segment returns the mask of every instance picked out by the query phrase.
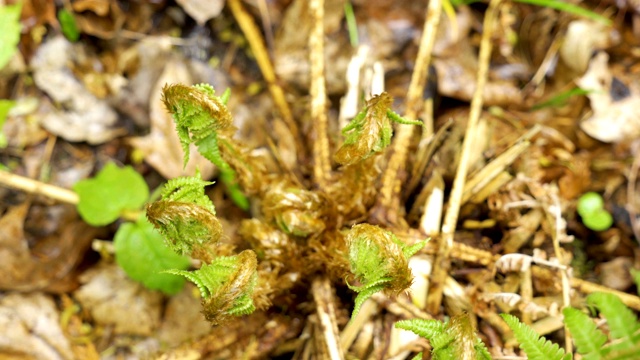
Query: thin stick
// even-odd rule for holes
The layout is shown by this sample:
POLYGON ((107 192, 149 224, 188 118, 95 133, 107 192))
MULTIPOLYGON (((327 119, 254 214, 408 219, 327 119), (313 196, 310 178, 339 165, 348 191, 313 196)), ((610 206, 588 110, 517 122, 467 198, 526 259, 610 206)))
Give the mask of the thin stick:
POLYGON ((471 154, 477 125, 481 114, 483 102, 483 94, 488 74, 489 63, 492 47, 491 38, 501 0, 492 0, 485 15, 479 58, 479 64, 476 87, 471 104, 471 108, 460 160, 448 204, 447 210, 442 228, 442 237, 440 241, 432 275, 432 284, 427 304, 427 311, 433 314, 438 313, 441 304, 445 280, 450 266, 450 256, 456 224, 458 219, 471 154))
POLYGON ((313 142, 313 173, 316 184, 321 188, 325 188, 328 183, 330 178, 331 168, 329 153, 329 144, 327 131, 326 94, 324 68, 324 0, 310 0, 309 7, 313 23, 309 39, 311 83, 310 91, 311 97, 311 117, 315 138, 313 142))
POLYGON ((326 346, 331 359, 334 360, 339 360, 344 359, 344 355, 341 349, 338 339, 338 329, 335 316, 335 310, 333 302, 333 289, 330 282, 327 278, 318 278, 313 279, 312 286, 312 292, 316 305, 316 309, 326 346))
POLYGON ((67 204, 77 205, 79 201, 78 195, 73 191, 63 188, 45 183, 25 177, 4 171, 0 171, 0 185, 23 191, 27 193, 41 195, 67 204))
MULTIPOLYGON (((26 192, 26 193, 45 196, 56 201, 73 205, 77 205, 80 201, 78 194, 71 190, 48 184, 35 180, 8 172, 0 170, 0 186, 3 186, 26 192)), ((140 215, 140 211, 126 211, 121 214, 121 218, 131 221, 137 221, 140 215)))
MULTIPOLYGON (((398 222, 398 216, 401 179, 397 176, 405 168, 409 142, 413 134, 414 127, 409 125, 398 125, 398 131, 394 138, 390 158, 383 176, 380 194, 373 213, 382 213, 386 221, 393 223, 398 222)), ((442 5, 441 0, 430 0, 428 7, 420 45, 406 99, 405 119, 415 119, 419 111, 419 107, 422 103, 422 93, 427 80, 431 58, 431 54, 435 41, 435 37, 441 15, 442 5)))
POLYGON ((255 57, 257 63, 268 86, 275 103, 284 121, 292 134, 294 139, 298 139, 299 131, 288 104, 286 101, 284 93, 282 89, 277 83, 275 72, 267 50, 265 46, 259 29, 252 18, 244 8, 240 0, 229 0, 227 3, 242 30, 245 35, 255 57))
POLYGON ((627 187, 627 210, 629 214, 631 226, 635 237, 637 242, 640 243, 640 225, 638 222, 637 213, 635 205, 636 193, 636 187, 637 177, 640 166, 640 151, 636 151, 635 158, 629 173, 627 187))

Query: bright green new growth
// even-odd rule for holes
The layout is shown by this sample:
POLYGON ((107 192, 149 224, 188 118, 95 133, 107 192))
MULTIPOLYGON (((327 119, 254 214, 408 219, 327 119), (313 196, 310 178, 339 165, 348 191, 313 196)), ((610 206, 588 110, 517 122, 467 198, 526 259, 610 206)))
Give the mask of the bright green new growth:
MULTIPOLYGON (((610 337, 607 344, 607 337, 585 313, 573 308, 563 309, 564 321, 574 338, 578 353, 582 354, 584 360, 619 360, 626 359, 630 360, 640 358, 640 324, 635 315, 617 296, 607 293, 595 293, 587 296, 587 303, 597 308, 607 321, 610 337)), ((537 334, 528 326, 518 321, 517 317, 507 314, 502 314, 502 316, 513 331, 516 338, 520 343, 521 348, 531 360, 542 360, 567 359, 571 358, 571 354, 566 354, 557 344, 553 344, 537 334)))
POLYGON ((16 102, 11 100, 7 100, 1 99, 0 102, 0 148, 5 148, 7 145, 7 140, 2 130, 8 114, 11 109, 15 106, 16 102))
POLYGON ((423 125, 422 122, 409 120, 403 118, 390 109, 393 99, 387 93, 383 93, 373 97, 367 102, 365 107, 348 125, 343 128, 342 132, 346 137, 344 143, 338 150, 335 155, 335 160, 342 165, 348 165, 356 163, 380 152, 390 145, 393 132, 392 122, 408 125, 423 125))
POLYGON ((75 42, 79 39, 80 35, 80 30, 78 27, 73 14, 65 9, 58 10, 58 18, 61 28, 62 32, 67 39, 73 42, 75 42))
POLYGON ((161 193, 161 200, 147 205, 147 218, 165 238, 168 246, 178 254, 193 256, 193 251, 206 252, 208 246, 217 243, 222 233, 221 225, 215 216, 215 207, 205 192, 205 187, 213 183, 202 180, 198 172, 195 177, 181 177, 170 180, 164 187, 161 193))
POLYGON ((203 301, 205 317, 215 324, 222 322, 233 316, 239 316, 252 313, 255 309, 253 294, 258 280, 257 269, 257 259, 254 251, 246 250, 237 255, 216 258, 209 264, 205 264, 198 270, 193 271, 173 270, 167 270, 168 273, 184 276, 195 284, 200 291, 203 301))
POLYGON ((22 5, 22 3, 18 3, 13 5, 4 5, 0 6, 0 69, 4 68, 17 50, 17 48, 20 38, 21 27, 20 20, 20 16, 22 5))
POLYGON ((607 340, 607 336, 597 328, 595 323, 585 314, 579 310, 574 308, 564 308, 563 313, 565 322, 568 327, 577 347, 578 353, 583 354, 583 358, 586 360, 592 360, 601 359, 603 355, 602 349, 607 340))
MULTIPOLYGON (((465 358, 464 354, 475 354, 475 358, 481 360, 489 360, 491 357, 486 347, 477 335, 468 314, 464 313, 453 317, 447 324, 437 320, 414 319, 397 321, 394 327, 411 331, 424 338, 430 341, 432 349, 432 358, 436 360, 454 360, 465 358)), ((416 358, 418 359, 422 358, 420 353, 416 358)))
POLYGON ((165 246, 162 236, 153 230, 153 226, 145 219, 141 218, 138 222, 122 224, 115 235, 113 242, 114 244, 116 261, 131 279, 141 282, 146 287, 153 290, 159 290, 169 295, 175 294, 183 288, 184 282, 183 278, 175 275, 160 273, 169 269, 187 269, 190 265, 190 260, 175 253, 165 246))
POLYGON ((520 347, 527 355, 529 360, 558 360, 571 359, 572 355, 570 354, 565 354, 564 350, 557 344, 555 344, 538 335, 534 330, 525 324, 520 322, 517 317, 509 314, 500 314, 507 323, 514 333, 515 338, 519 341, 520 347))
POLYGON ((599 193, 591 192, 587 192, 580 197, 577 204, 577 211, 581 217, 585 226, 594 231, 603 231, 609 229, 613 223, 612 215, 604 208, 604 201, 599 193))
POLYGON ((176 124, 177 133, 184 152, 184 167, 188 163, 190 152, 189 146, 194 143, 202 155, 218 167, 221 172, 221 179, 226 185, 232 199, 237 205, 246 210, 249 206, 248 201, 241 192, 235 180, 236 176, 235 172, 222 157, 220 147, 227 145, 235 132, 235 128, 232 124, 232 118, 226 106, 230 93, 229 89, 221 96, 216 96, 213 87, 207 84, 201 84, 190 86, 179 84, 173 84, 163 87, 163 101, 167 109, 171 113, 176 124))
POLYGON ((640 357, 640 324, 632 310, 625 306, 619 298, 613 294, 603 293, 595 293, 587 296, 587 303, 596 307, 607 321, 609 327, 610 343, 602 349, 603 358, 610 359, 637 358, 640 357), (634 357, 628 357, 633 354, 634 357))
POLYGON ((146 201, 149 195, 149 190, 144 178, 131 167, 118 168, 114 163, 109 163, 93 178, 80 181, 74 185, 73 189, 79 195, 78 211, 84 221, 94 226, 104 226, 118 219, 126 210, 139 210, 146 201))
POLYGON ((412 277, 408 264, 408 259, 420 250, 425 245, 426 241, 419 242, 410 246, 399 240, 392 232, 384 230, 376 226, 367 224, 357 224, 346 232, 346 240, 349 251, 349 259, 351 270, 362 284, 361 286, 354 286, 347 284, 349 288, 358 293, 355 301, 352 319, 356 316, 365 300, 375 293, 383 290, 391 295, 397 294, 405 290, 411 285, 412 277))

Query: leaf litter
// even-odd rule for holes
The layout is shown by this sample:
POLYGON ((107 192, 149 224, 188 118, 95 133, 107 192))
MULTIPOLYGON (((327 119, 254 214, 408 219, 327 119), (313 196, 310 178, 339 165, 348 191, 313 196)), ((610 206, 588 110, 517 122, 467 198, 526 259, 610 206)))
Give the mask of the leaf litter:
MULTIPOLYGON (((554 10, 507 2, 500 10, 495 26, 490 66, 467 179, 450 256, 454 261, 443 279, 432 272, 440 238, 440 215, 430 219, 431 212, 445 214, 460 157, 481 59, 479 52, 485 5, 457 6, 453 15, 442 15, 432 54, 438 96, 419 105, 417 118, 433 122, 433 132, 407 137, 411 151, 400 172, 413 186, 399 194, 398 223, 389 225, 400 240, 412 243, 424 239, 426 227, 434 238, 411 263, 421 280, 414 283, 411 298, 375 296, 363 304, 357 319, 346 327, 354 296, 336 282, 335 320, 346 354, 364 358, 407 358, 425 349, 426 343, 399 335, 391 323, 401 319, 470 313, 493 356, 518 354, 505 325, 497 316, 498 311, 512 312, 555 341, 563 343, 559 311, 566 302, 562 295, 571 290, 571 304, 578 303, 599 284, 620 296, 626 304, 640 311, 632 270, 640 268, 636 217, 640 203, 633 163, 639 155, 638 72, 637 10, 608 26, 554 10), (590 190, 603 194, 604 206, 614 217, 614 227, 598 233, 588 229, 576 211, 577 198, 590 190), (437 313, 427 313, 430 287, 442 282, 444 295, 437 313), (555 102, 546 102, 575 87, 585 90, 555 102), (500 265, 511 271, 495 275, 494 266, 500 265), (536 134, 524 135, 537 124, 536 134), (532 110, 533 104, 552 104, 532 110)), ((307 154, 296 154, 296 142, 311 144, 315 140, 306 109, 310 78, 307 42, 311 28, 311 14, 306 0, 259 2, 248 11, 263 32, 276 34, 268 49, 302 135, 292 138, 265 90, 272 85, 264 80, 254 62, 256 55, 229 11, 205 13, 193 9, 200 1, 182 0, 171 6, 158 2, 137 3, 73 1, 69 8, 81 32, 79 43, 72 44, 59 35, 53 5, 32 24, 26 21, 39 2, 25 0, 22 21, 29 36, 22 36, 20 50, 1 74, 0 97, 24 105, 9 113, 4 129, 8 146, 0 151, 3 166, 13 172, 68 188, 107 162, 133 164, 153 189, 167 179, 200 171, 207 180, 218 173, 192 149, 190 163, 182 169, 182 150, 171 118, 160 104, 160 89, 167 83, 212 83, 220 93, 229 85, 233 92, 231 110, 246 142, 259 147, 252 155, 262 156, 271 172, 294 166, 293 174, 306 184, 312 165, 307 154), (192 34, 201 30, 216 45, 203 50, 207 64, 187 50, 192 34), (22 60, 33 70, 33 79, 15 63, 22 60)), ((107 358, 173 355, 185 358, 326 358, 322 331, 306 286, 287 279, 293 295, 268 312, 258 312, 222 328, 209 328, 199 313, 199 301, 191 286, 168 298, 127 278, 108 252, 100 254, 87 249, 94 238, 111 239, 121 222, 98 229, 87 226, 70 205, 56 205, 45 197, 2 189, 0 232, 1 281, 0 316, 2 338, 16 340, 0 344, 0 353, 47 359, 79 358, 72 331, 107 358), (81 308, 66 323, 64 310, 80 304, 81 308)), ((353 0, 360 41, 370 47, 366 60, 384 67, 386 90, 396 98, 392 106, 401 116, 417 54, 427 2, 404 1, 371 3, 353 0)), ((370 84, 350 84, 345 74, 356 49, 350 47, 341 1, 325 2, 325 45, 330 145, 334 151, 343 140, 336 124, 339 100, 348 87, 370 89, 370 84)), ((225 223, 232 223, 242 233, 228 232, 224 241, 243 250, 250 243, 264 244, 269 260, 262 264, 277 273, 282 258, 277 231, 247 218, 230 204, 224 193, 215 188, 211 193, 225 223)), ((380 189, 373 189, 355 206, 337 183, 329 192, 365 220, 380 189)), ((369 164, 377 176, 388 167, 385 158, 369 164)), ((356 104, 373 95, 357 90, 356 104)), ((619 4, 607 10, 620 15, 619 4)), ((365 67, 359 81, 368 82, 365 67)))

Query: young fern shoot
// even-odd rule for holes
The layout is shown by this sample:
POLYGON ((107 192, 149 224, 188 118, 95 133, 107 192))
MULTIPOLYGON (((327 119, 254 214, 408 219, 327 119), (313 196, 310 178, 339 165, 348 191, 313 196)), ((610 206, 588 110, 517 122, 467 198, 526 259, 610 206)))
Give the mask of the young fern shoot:
POLYGON ((367 224, 357 224, 345 233, 351 270, 362 284, 361 286, 354 286, 347 284, 350 288, 358 293, 355 302, 352 319, 356 316, 365 300, 381 290, 390 295, 396 295, 408 288, 412 282, 412 276, 408 264, 408 259, 426 245, 426 241, 422 241, 410 246, 399 240, 392 232, 384 230, 376 226, 367 224))

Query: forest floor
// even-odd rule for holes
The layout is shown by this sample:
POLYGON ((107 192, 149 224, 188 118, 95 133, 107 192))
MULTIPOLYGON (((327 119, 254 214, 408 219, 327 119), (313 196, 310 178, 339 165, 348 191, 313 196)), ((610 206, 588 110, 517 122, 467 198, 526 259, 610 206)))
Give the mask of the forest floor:
MULTIPOLYGON (((430 342, 393 326, 397 321, 414 318, 446 320, 466 313, 494 359, 526 359, 500 313, 510 313, 571 353, 575 351, 561 314, 564 307, 584 309, 587 295, 598 292, 617 295, 627 307, 640 312, 640 190, 640 6, 634 1, 575 2, 584 14, 510 1, 452 3, 435 0, 293 0, 59 1, 23 0, 20 7, 2 5, 0 39, 0 270, 0 359, 409 359, 422 351, 429 358, 430 342), (256 249, 261 271, 271 269, 278 288, 257 311, 214 327, 203 318, 198 288, 181 280, 168 288, 135 282, 123 263, 152 268, 164 259, 138 261, 136 245, 123 254, 113 240, 135 225, 143 205, 167 180, 197 172, 217 184, 206 187, 223 229, 225 249, 256 249), (183 164, 183 148, 161 96, 164 85, 210 83, 218 93, 232 89, 228 107, 237 131, 235 137, 270 175, 256 180, 267 188, 279 186, 272 174, 291 180, 324 210, 295 208, 283 197, 269 226, 268 197, 250 196, 245 211, 233 202, 218 169, 192 147, 189 163, 183 164), (414 278, 409 292, 373 295, 350 323, 356 293, 348 289, 353 278, 332 272, 322 256, 332 252, 331 238, 359 223, 376 224, 410 244, 431 239, 409 262, 414 278), (424 126, 395 124, 391 145, 370 159, 365 178, 358 178, 332 157, 345 140, 340 131, 364 107, 368 98, 384 91, 393 97, 392 110, 409 120, 420 119, 424 126), (143 202, 103 223, 89 220, 77 211, 84 200, 78 183, 93 178, 110 162, 141 175, 146 185, 139 191, 127 183, 89 200, 98 213, 110 212, 111 203, 141 197, 143 202), (256 225, 282 228, 283 207, 306 232, 302 236, 256 225), (299 245, 292 259, 284 259, 273 235, 299 245)), ((156 235, 119 236, 127 245, 156 235)), ((184 266, 198 268, 200 262, 191 260, 184 266)))

